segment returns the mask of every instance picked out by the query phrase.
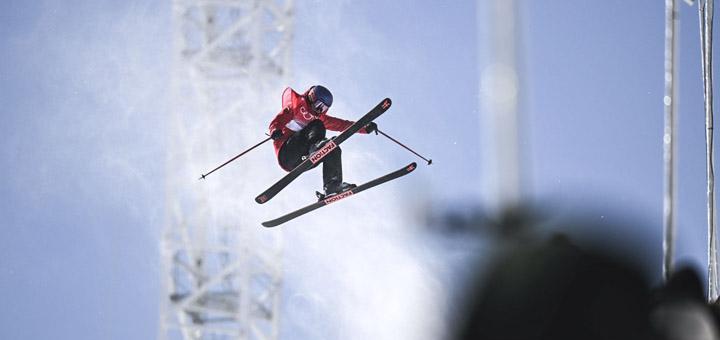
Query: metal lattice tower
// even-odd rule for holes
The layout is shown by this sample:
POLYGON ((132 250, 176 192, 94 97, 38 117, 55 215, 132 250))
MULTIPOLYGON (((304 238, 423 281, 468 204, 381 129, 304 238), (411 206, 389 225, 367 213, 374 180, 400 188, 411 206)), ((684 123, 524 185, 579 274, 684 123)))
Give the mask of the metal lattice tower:
MULTIPOLYGON (((253 217, 254 202, 247 186, 248 180, 238 180, 239 168, 225 170, 224 177, 198 181, 198 175, 212 165, 233 155, 241 148, 258 140, 279 103, 279 90, 288 83, 293 23, 293 0, 173 0, 175 51, 173 82, 174 100, 169 125, 165 230, 162 241, 163 275, 164 286, 161 303, 159 339, 276 339, 278 335, 278 318, 281 278, 281 239, 279 231, 269 231, 261 227, 253 217)), ((253 162, 247 162, 242 169, 248 177, 259 169, 253 169, 253 162)))

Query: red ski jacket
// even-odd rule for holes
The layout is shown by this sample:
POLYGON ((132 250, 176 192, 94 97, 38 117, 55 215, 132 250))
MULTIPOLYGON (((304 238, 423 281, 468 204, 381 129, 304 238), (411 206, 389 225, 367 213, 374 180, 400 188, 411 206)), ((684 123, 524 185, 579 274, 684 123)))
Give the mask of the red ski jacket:
MULTIPOLYGON (((274 146, 276 157, 279 155, 279 151, 289 137, 296 132, 299 131, 312 121, 316 119, 320 119, 328 130, 341 132, 351 126, 354 122, 333 117, 324 113, 317 116, 311 114, 311 109, 309 104, 306 99, 307 93, 300 95, 289 87, 284 90, 282 97, 282 109, 271 122, 269 126, 269 130, 270 134, 277 129, 282 130, 282 137, 274 141, 274 146)), ((367 133, 364 128, 359 131, 361 133, 367 133)))

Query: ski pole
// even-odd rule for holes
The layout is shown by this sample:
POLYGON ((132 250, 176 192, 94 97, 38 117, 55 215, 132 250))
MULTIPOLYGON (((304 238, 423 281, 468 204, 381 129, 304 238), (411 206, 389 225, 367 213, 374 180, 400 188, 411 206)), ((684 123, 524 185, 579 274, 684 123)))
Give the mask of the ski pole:
POLYGON ((198 179, 206 179, 204 178, 219 169, 250 151, 263 144, 272 138, 270 136, 262 141, 246 150, 219 166, 214 169, 206 174, 202 174, 200 178, 198 179))
POLYGON ((427 159, 408 147, 393 138, 376 128, 375 127, 375 131, 379 133, 394 142, 411 152, 420 158, 427 162, 427 166, 432 164, 432 159, 427 159))

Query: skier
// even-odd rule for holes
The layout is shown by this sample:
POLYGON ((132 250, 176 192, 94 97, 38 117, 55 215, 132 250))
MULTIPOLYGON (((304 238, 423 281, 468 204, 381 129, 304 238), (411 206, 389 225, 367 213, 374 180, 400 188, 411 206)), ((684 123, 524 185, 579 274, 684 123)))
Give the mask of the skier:
MULTIPOLYGON (((274 142, 274 148, 280 167, 289 172, 315 151, 320 149, 329 141, 326 137, 326 130, 341 132, 351 126, 354 122, 333 117, 327 114, 333 100, 331 92, 323 86, 316 85, 310 87, 304 94, 300 95, 289 87, 284 90, 282 97, 283 108, 270 123, 269 127, 270 135, 274 142)), ((357 186, 343 181, 340 147, 336 147, 320 161, 323 163, 323 186, 325 197, 346 191, 357 186)), ((371 133, 377 129, 377 123, 371 122, 358 132, 365 134, 371 133)))

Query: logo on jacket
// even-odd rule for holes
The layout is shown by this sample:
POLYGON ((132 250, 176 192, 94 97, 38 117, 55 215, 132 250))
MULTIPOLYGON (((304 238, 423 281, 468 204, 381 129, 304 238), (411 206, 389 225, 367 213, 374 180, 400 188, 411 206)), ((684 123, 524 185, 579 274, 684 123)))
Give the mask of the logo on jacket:
POLYGON ((308 111, 305 106, 300 106, 300 111, 304 119, 308 121, 312 121, 314 118, 314 116, 309 112, 308 111))

